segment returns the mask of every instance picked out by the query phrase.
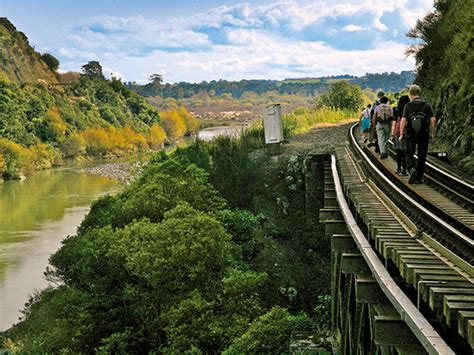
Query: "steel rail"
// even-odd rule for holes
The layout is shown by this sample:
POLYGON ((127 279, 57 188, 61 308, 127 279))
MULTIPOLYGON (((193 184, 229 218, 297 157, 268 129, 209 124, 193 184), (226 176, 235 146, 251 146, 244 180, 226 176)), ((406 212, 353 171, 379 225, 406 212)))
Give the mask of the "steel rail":
MULTIPOLYGON (((432 169, 445 176, 449 177, 449 179, 453 180, 467 188, 472 190, 474 189, 474 185, 464 180, 463 180, 447 171, 444 169, 438 167, 427 160, 426 163, 427 166, 432 169)), ((416 154, 415 156, 417 158, 418 158, 416 154)))
POLYGON ((412 331, 425 349, 430 354, 440 354, 445 355, 454 354, 453 350, 451 349, 406 295, 399 287, 390 275, 380 260, 355 220, 345 199, 336 164, 336 159, 334 155, 331 156, 331 168, 333 176, 337 200, 343 217, 347 225, 349 232, 353 238, 361 254, 382 290, 399 314, 401 318, 412 331))
MULTIPOLYGON (((426 166, 430 168, 452 180, 453 180, 457 183, 471 190, 474 190, 474 185, 469 182, 462 179, 460 177, 453 173, 442 167, 437 166, 432 162, 430 162, 427 158, 426 162, 426 166)), ((388 140, 392 146, 393 146, 393 141, 388 140)), ((414 157, 418 160, 418 156, 415 153, 414 157)))
POLYGON ((354 146, 376 174, 388 185, 413 206, 420 211, 426 216, 430 219, 434 221, 443 228, 448 231, 453 235, 460 241, 470 247, 474 249, 474 240, 470 237, 461 232, 450 225, 416 201, 406 193, 398 187, 386 176, 378 169, 368 156, 362 149, 359 145, 355 137, 354 132, 354 128, 359 124, 355 123, 350 129, 350 134, 352 141, 353 146, 354 146))

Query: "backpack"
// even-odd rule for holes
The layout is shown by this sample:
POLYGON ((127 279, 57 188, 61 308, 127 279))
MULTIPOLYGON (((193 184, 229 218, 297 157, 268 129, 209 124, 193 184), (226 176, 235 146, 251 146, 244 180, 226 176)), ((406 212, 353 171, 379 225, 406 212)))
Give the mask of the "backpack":
POLYGON ((369 117, 370 119, 370 111, 367 107, 366 109, 364 109, 362 113, 363 117, 369 117))
POLYGON ((393 112, 391 108, 388 104, 379 104, 376 113, 376 118, 378 122, 389 122, 390 120, 393 116, 393 112))
POLYGON ((376 107, 380 104, 379 101, 375 101, 372 106, 370 112, 370 118, 372 118, 374 114, 375 110, 376 107))
POLYGON ((413 111, 409 116, 409 122, 412 129, 415 133, 419 133, 422 129, 426 129, 429 125, 429 117, 427 117, 427 115, 423 110, 424 107, 426 103, 427 102, 423 102, 423 105, 419 105, 416 110, 413 111))

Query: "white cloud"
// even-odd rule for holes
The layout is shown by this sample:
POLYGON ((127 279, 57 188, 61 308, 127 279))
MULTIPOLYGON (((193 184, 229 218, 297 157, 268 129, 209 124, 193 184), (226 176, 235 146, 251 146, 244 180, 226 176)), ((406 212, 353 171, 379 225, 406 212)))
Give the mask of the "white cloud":
POLYGON ((270 5, 252 6, 247 3, 230 6, 221 6, 188 18, 173 18, 165 22, 141 16, 127 17, 103 16, 82 21, 70 37, 70 44, 57 50, 63 62, 62 70, 79 70, 81 65, 90 60, 99 60, 109 72, 126 80, 146 81, 151 73, 163 73, 166 81, 196 81, 217 79, 276 78, 294 77, 303 72, 306 76, 345 74, 362 74, 366 72, 397 71, 415 68, 412 60, 405 61, 404 54, 406 43, 390 42, 390 38, 396 38, 399 32, 409 28, 432 7, 432 0, 338 0, 328 1, 318 0, 307 5, 301 5, 295 1, 280 1, 270 5), (332 37, 336 40, 342 36, 367 36, 358 42, 365 44, 366 50, 350 50, 330 41, 332 37), (402 21, 396 28, 383 21, 385 13, 392 17, 397 11, 402 21), (314 29, 323 26, 327 40, 308 39, 306 34, 319 35, 314 29), (331 27, 325 28, 326 21, 330 21, 331 27))
POLYGON ((344 27, 343 27, 341 31, 346 32, 359 32, 364 30, 365 29, 364 27, 352 24, 351 24, 344 27))
MULTIPOLYGON (((406 60, 404 56, 405 45, 393 42, 386 42, 370 50, 345 51, 333 49, 326 44, 319 42, 305 42, 297 43, 268 35, 259 34, 260 38, 265 41, 266 45, 261 47, 258 42, 246 47, 238 45, 221 45, 215 46, 209 51, 177 53, 170 53, 158 51, 147 57, 109 58, 105 59, 106 64, 110 60, 114 68, 124 74, 126 78, 132 76, 137 67, 144 73, 150 73, 158 72, 164 68, 168 74, 164 77, 166 81, 191 81, 198 82, 204 79, 213 79, 224 78, 230 80, 269 78, 281 79, 289 77, 331 75, 351 73, 357 75, 362 75, 368 72, 400 71, 414 68, 414 63, 412 59, 406 60), (159 68, 155 63, 160 63, 159 68)), ((140 82, 146 82, 148 75, 143 74, 140 82)))

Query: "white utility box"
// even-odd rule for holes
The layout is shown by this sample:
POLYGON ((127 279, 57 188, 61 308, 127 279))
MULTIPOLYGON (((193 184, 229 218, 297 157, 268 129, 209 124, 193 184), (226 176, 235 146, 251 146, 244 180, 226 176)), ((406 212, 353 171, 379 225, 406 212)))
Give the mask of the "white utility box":
POLYGON ((281 104, 272 104, 267 106, 266 106, 263 117, 264 121, 265 143, 268 144, 280 143, 283 139, 283 122, 281 112, 281 104))

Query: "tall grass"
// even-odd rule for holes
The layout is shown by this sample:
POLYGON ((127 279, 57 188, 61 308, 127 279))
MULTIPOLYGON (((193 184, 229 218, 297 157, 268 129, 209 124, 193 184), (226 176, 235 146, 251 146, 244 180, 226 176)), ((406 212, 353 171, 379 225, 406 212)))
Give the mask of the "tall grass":
MULTIPOLYGON (((338 110, 326 107, 322 107, 317 109, 299 108, 287 114, 283 115, 283 131, 284 139, 288 139, 296 135, 304 133, 308 131, 315 126, 319 124, 330 123, 335 123, 346 120, 352 117, 356 117, 356 113, 348 110, 338 110)), ((249 148, 260 148, 265 146, 263 120, 261 119, 253 122, 253 123, 241 136, 242 143, 249 148)))
POLYGON ((357 116, 354 112, 347 110, 339 110, 326 107, 322 107, 317 109, 300 108, 295 110, 294 111, 283 116, 284 126, 284 133, 287 132, 288 136, 285 136, 285 138, 304 133, 308 131, 317 124, 326 123, 335 123, 357 116))

